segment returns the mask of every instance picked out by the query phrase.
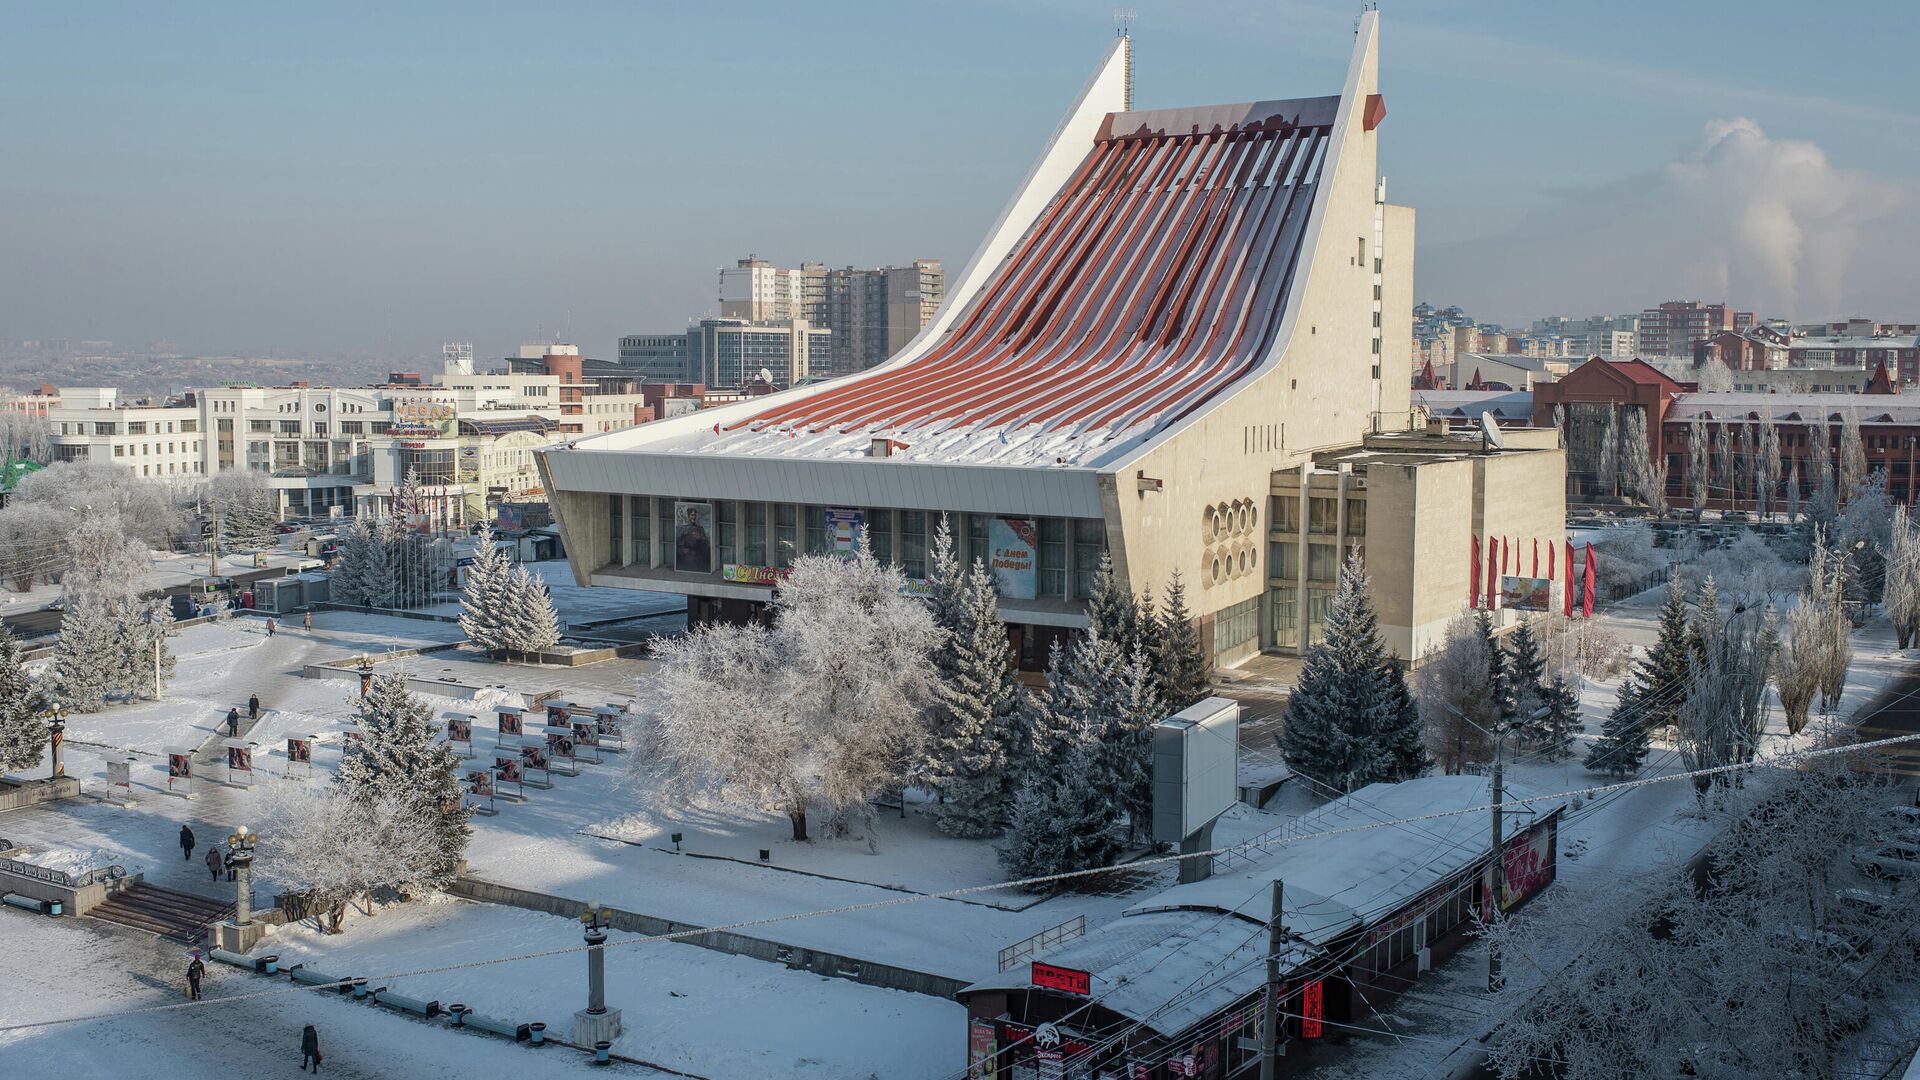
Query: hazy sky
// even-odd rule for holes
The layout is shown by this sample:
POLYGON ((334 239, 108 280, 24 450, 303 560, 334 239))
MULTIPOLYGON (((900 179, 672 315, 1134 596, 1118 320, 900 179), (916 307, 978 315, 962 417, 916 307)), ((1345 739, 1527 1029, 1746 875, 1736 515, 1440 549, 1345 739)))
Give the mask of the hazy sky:
MULTIPOLYGON (((174 341, 198 350, 370 352, 397 359, 470 338, 484 357, 565 327, 589 355, 612 356, 619 333, 674 328, 714 307, 715 269, 744 254, 865 266, 936 256, 958 271, 1112 37, 1114 0, 892 2, 405 3, 395 4, 8 4, 0 59, 0 342, 47 336, 174 341)), ((1848 312, 1920 319, 1912 254, 1920 248, 1920 5, 1893 3, 1388 3, 1383 10, 1383 164, 1392 200, 1419 208, 1418 296, 1498 320, 1637 308, 1660 299, 1699 295, 1807 320, 1848 312)), ((1358 4, 1124 0, 1136 9, 1136 105, 1187 105, 1337 92, 1358 4)))

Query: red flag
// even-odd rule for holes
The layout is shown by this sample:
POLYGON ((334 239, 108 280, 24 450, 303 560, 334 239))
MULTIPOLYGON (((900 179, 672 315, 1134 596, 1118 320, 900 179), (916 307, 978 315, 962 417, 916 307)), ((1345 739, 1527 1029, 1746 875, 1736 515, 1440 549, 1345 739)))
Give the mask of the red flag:
POLYGON ((1470 566, 1469 579, 1470 609, 1479 607, 1480 581, 1480 542, 1478 536, 1470 536, 1470 566))
POLYGON ((1539 547, 1538 538, 1532 539, 1532 575, 1535 579, 1539 577, 1539 547))
POLYGON ((1593 545, 1590 541, 1586 548, 1584 594, 1582 601, 1582 617, 1592 617, 1595 595, 1595 569, 1596 563, 1593 545))
POLYGON ((1566 558, 1565 562, 1567 568, 1564 581, 1565 604, 1564 609, 1565 616, 1571 618, 1573 614, 1574 600, 1574 580, 1577 575, 1574 566, 1573 547, 1570 540, 1565 542, 1566 558))
POLYGON ((1488 542, 1486 580, 1487 585, 1485 603, 1486 609, 1491 610, 1495 607, 1498 594, 1497 567, 1493 549, 1498 545, 1497 539, 1489 538, 1488 542))
POLYGON ((1556 547, 1550 540, 1547 546, 1548 564, 1548 578, 1551 579, 1556 576, 1555 567, 1555 559, 1556 547))
POLYGON ((1508 568, 1508 546, 1506 538, 1497 538, 1495 542, 1498 544, 1500 553, 1499 568, 1501 575, 1506 575, 1508 568))

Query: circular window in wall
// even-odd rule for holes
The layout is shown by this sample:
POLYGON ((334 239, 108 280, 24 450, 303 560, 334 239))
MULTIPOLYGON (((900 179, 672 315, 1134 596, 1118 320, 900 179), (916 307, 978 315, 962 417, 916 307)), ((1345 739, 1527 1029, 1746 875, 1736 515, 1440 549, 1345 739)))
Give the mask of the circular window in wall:
POLYGON ((1216 556, 1211 563, 1211 579, 1215 584, 1223 580, 1223 569, 1221 560, 1216 556))
POLYGON ((323 413, 327 411, 327 405, 323 402, 316 402, 313 407, 315 412, 319 413, 323 413))
POLYGON ((1224 533, 1224 523, 1220 508, 1211 506, 1208 510, 1208 522, 1211 540, 1219 540, 1224 533))
POLYGON ((1249 571, 1250 567, 1250 552, 1246 549, 1242 549, 1239 554, 1239 571, 1243 575, 1249 571))

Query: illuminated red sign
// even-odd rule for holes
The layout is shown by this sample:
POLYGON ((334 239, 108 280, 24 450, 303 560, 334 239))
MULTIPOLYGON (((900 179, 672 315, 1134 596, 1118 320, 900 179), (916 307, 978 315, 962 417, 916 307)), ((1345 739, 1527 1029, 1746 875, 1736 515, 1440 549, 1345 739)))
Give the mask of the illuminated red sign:
POLYGON ((1320 979, 1304 983, 1301 1008, 1301 1037, 1306 1038, 1322 1038, 1324 1013, 1323 983, 1320 979))
POLYGON ((1034 985, 1087 996, 1090 992, 1090 972, 1060 967, 1036 961, 1032 963, 1031 981, 1034 985))

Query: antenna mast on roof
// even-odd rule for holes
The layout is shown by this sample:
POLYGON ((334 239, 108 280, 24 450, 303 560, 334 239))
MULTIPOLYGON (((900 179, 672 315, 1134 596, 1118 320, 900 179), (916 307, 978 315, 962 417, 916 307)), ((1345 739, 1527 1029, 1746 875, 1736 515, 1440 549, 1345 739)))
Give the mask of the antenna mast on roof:
POLYGON ((1131 52, 1130 23, 1138 18, 1138 10, 1127 8, 1115 8, 1113 17, 1119 25, 1116 31, 1117 36, 1126 40, 1126 50, 1123 60, 1124 69, 1123 104, 1123 111, 1131 111, 1133 94, 1133 61, 1131 52))

